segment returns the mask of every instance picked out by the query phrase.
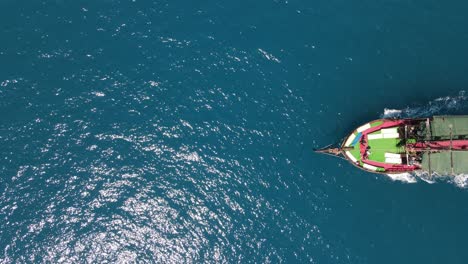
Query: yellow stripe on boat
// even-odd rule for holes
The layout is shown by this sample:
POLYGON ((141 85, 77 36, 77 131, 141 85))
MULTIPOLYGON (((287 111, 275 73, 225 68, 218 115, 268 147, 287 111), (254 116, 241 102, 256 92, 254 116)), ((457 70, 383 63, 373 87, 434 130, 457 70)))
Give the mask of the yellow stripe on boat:
POLYGON ((350 146, 353 141, 354 140, 356 136, 355 134, 351 134, 349 138, 347 140, 345 144, 346 147, 350 146))
POLYGON ((365 163, 363 165, 364 168, 375 171, 379 168, 376 167, 365 163))
POLYGON ((357 129, 357 132, 362 132, 370 128, 371 128, 371 127, 370 123, 368 123, 362 126, 357 129))
POLYGON ((357 159, 348 151, 345 152, 347 157, 350 159, 355 163, 357 162, 357 159))

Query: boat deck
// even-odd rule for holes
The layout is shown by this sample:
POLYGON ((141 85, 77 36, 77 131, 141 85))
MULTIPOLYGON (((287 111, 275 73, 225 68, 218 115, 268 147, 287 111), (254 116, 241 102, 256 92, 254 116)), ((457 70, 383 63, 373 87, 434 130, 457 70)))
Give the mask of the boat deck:
POLYGON ((375 120, 360 126, 349 135, 342 143, 339 148, 329 148, 318 151, 324 153, 343 156, 354 165, 367 171, 378 173, 399 173, 420 170, 428 171, 430 174, 436 172, 443 175, 447 174, 451 175, 468 172, 468 116, 437 116, 430 118, 402 119, 383 119, 375 120))
POLYGON ((386 159, 385 154, 388 153, 397 154, 401 154, 405 153, 405 149, 404 146, 399 146, 399 143, 402 141, 398 138, 381 138, 383 139, 379 139, 369 140, 368 142, 370 149, 370 153, 368 159, 373 161, 382 162, 386 162, 386 159))
MULTIPOLYGON (((384 157, 385 153, 384 149, 388 149, 387 146, 393 144, 393 142, 389 141, 392 139, 382 139, 382 141, 378 140, 372 140, 368 143, 373 149, 371 150, 371 154, 369 157, 371 160, 384 162, 385 158, 384 157), (371 143, 376 145, 375 146, 371 145, 371 143)), ((353 144, 354 149, 349 151, 355 159, 361 163, 362 166, 361 160, 360 147, 358 140, 354 146, 353 144)), ((373 127, 381 125, 384 121, 378 120, 370 123, 370 127, 373 127)), ((360 136, 358 132, 354 132, 355 137, 356 136, 360 136)), ((378 133, 374 133, 372 134, 376 134, 378 133)), ((396 144, 395 142, 395 146, 396 148, 396 144)))
POLYGON ((376 120, 360 127, 353 132, 348 138, 344 144, 346 146, 352 148, 347 150, 345 154, 354 164, 367 169, 379 172, 383 172, 389 169, 397 170, 402 166, 407 166, 405 144, 403 144, 398 125, 388 124, 382 128, 375 130, 374 128, 385 123, 381 120, 376 120), (366 142, 364 143, 367 148, 367 153, 364 161, 361 155, 362 142, 361 141, 364 133, 366 136, 366 142))

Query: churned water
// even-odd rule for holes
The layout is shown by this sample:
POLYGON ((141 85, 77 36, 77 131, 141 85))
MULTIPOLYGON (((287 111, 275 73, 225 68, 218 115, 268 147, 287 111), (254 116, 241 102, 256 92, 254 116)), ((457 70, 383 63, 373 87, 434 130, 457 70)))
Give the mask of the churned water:
POLYGON ((428 182, 415 175, 402 175, 393 178, 359 171, 345 161, 315 154, 312 149, 339 141, 354 128, 370 120, 386 116, 422 116, 438 114, 468 114, 468 99, 463 91, 467 88, 468 5, 467 1, 343 1, 337 0, 299 1, 269 0, 247 1, 159 1, 127 0, 71 1, 60 0, 28 1, 1 0, 0 9, 0 263, 430 263, 466 263, 468 256, 468 195, 465 176, 428 182))

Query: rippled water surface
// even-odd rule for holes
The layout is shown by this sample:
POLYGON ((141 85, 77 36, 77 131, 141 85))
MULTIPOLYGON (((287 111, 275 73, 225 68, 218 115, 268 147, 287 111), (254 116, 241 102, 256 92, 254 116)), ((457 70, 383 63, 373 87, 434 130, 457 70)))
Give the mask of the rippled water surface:
POLYGON ((463 1, 338 1, 144 1, 140 0, 64 1, 21 1, 3 0, 0 6, 0 263, 365 263, 466 263, 468 239, 467 177, 461 174, 455 179, 442 178, 430 183, 413 174, 393 178, 360 172, 344 161, 314 154, 313 149, 338 141, 358 125, 383 116, 424 116, 438 114, 468 114, 468 99, 464 91, 468 86, 466 51, 468 44, 468 4, 463 1))

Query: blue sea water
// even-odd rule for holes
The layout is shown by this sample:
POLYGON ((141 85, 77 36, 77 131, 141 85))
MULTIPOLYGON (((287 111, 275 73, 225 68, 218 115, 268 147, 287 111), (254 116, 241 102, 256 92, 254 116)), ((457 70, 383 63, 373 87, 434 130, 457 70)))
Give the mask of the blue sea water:
POLYGON ((463 91, 467 88, 468 5, 466 1, 401 0, 345 1, 341 0, 173 1, 114 0, 82 1, 49 0, 41 1, 1 0, 0 9, 0 263, 430 263, 466 263, 468 259, 468 195, 466 175, 429 182, 415 175, 403 175, 391 178, 359 171, 343 160, 317 155, 311 150, 341 140, 348 132, 367 121, 385 116, 427 116, 437 114, 468 114, 468 98, 463 91))

